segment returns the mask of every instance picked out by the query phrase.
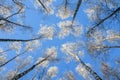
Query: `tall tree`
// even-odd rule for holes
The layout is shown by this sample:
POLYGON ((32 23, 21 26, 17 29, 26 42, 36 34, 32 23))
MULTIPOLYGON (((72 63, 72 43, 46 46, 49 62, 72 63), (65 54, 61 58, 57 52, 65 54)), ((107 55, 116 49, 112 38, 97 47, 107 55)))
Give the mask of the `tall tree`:
POLYGON ((120 80, 120 62, 119 58, 120 44, 120 1, 118 0, 0 0, 0 80, 84 80, 82 79, 89 80, 120 80))

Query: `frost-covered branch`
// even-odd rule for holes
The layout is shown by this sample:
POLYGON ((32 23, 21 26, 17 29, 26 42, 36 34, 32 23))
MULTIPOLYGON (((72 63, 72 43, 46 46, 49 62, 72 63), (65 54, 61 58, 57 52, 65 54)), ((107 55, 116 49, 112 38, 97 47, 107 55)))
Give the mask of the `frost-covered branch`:
POLYGON ((10 80, 18 80, 19 79, 31 71, 37 66, 48 59, 51 55, 49 55, 42 60, 32 66, 28 69, 23 72, 18 74, 10 80))
POLYGON ((94 33, 95 30, 98 26, 99 28, 99 24, 100 25, 110 18, 114 15, 120 11, 120 7, 119 7, 115 10, 109 15, 103 19, 102 19, 94 26, 87 31, 87 35, 89 36, 93 33, 94 33))
POLYGON ((102 79, 93 69, 88 66, 79 58, 80 64, 82 64, 88 72, 92 75, 94 75, 92 76, 96 79, 94 80, 102 80, 102 79))
MULTIPOLYGON (((0 18, 0 21, 4 21, 17 26, 21 26, 21 27, 30 29, 31 27, 18 23, 11 21, 5 18, 0 18)), ((3 22, 3 24, 4 24, 4 23, 3 22)), ((1 24, 0 23, 0 25, 1 25, 1 24)))
POLYGON ((4 66, 18 57, 24 54, 25 53, 27 52, 25 50, 24 52, 17 55, 12 58, 4 63, 0 65, 0 67, 3 67, 4 66))

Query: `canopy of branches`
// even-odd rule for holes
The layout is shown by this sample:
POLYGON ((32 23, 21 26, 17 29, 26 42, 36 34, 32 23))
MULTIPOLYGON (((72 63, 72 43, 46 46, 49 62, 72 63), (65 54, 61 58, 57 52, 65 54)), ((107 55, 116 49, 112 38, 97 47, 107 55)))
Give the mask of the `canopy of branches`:
POLYGON ((120 80, 120 0, 0 0, 0 80, 85 80, 120 80))

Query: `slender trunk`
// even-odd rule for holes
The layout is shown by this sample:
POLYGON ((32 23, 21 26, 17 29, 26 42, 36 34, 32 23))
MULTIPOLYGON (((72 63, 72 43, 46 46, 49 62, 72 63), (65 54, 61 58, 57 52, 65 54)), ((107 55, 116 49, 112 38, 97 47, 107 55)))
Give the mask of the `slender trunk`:
POLYGON ((41 0, 38 0, 41 5, 43 8, 44 9, 48 12, 49 12, 45 5, 43 4, 41 0))
POLYGON ((5 66, 7 64, 18 57, 18 56, 22 55, 27 51, 24 51, 24 52, 17 55, 12 58, 3 64, 1 65, 0 66, 1 67, 5 66))
POLYGON ((118 12, 120 11, 120 7, 118 7, 118 8, 105 18, 100 21, 94 26, 88 30, 87 35, 90 36, 91 36, 91 32, 92 34, 96 28, 103 23, 108 19, 110 18, 118 12))
POLYGON ((48 56, 42 60, 32 66, 28 69, 21 73, 16 75, 16 76, 11 79, 12 80, 17 80, 25 75, 31 71, 37 66, 48 59, 51 55, 48 56))
POLYGON ((78 0, 78 1, 75 11, 73 15, 72 24, 73 24, 77 14, 79 9, 82 2, 82 0, 78 0))
POLYGON ((92 74, 95 79, 96 80, 102 80, 102 78, 93 70, 88 66, 79 58, 80 63, 81 63, 90 74, 92 74))

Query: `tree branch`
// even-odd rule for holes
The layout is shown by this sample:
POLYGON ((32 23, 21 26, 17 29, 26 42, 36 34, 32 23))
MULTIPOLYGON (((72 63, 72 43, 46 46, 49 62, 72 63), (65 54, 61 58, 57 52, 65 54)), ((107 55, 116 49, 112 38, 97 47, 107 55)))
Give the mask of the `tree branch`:
POLYGON ((82 0, 78 0, 78 1, 74 14, 73 13, 72 24, 73 24, 77 14, 79 9, 82 2, 82 0))
POLYGON ((103 48, 120 48, 120 46, 103 46, 103 48))
POLYGON ((41 37, 30 39, 25 39, 27 40, 21 39, 0 39, 0 42, 26 42, 31 41, 38 40, 44 36, 39 36, 41 37))
POLYGON ((5 64, 0 65, 0 67, 2 67, 9 63, 10 62, 15 59, 19 56, 24 54, 25 53, 27 52, 25 50, 24 52, 17 55, 12 58, 4 63, 5 64))
POLYGON ((93 70, 88 66, 79 58, 80 63, 84 66, 86 70, 88 70, 89 73, 92 74, 95 79, 96 80, 102 80, 102 78, 93 70))
POLYGON ((13 16, 18 14, 22 11, 23 7, 22 3, 18 2, 14 0, 12 0, 16 5, 20 6, 20 9, 15 13, 14 13, 4 19, 7 19, 13 16))
POLYGON ((12 50, 11 48, 8 49, 0 52, 0 54, 1 54, 6 52, 12 50))
POLYGON ((118 7, 118 8, 105 18, 100 21, 94 26, 87 31, 87 35, 91 36, 90 35, 92 32, 93 34, 93 32, 97 27, 103 23, 108 19, 114 15, 118 12, 120 11, 120 7, 118 7))
POLYGON ((9 23, 13 24, 17 26, 22 26, 20 27, 28 28, 28 29, 32 27, 27 26, 14 22, 11 21, 6 19, 7 18, 0 18, 0 22, 2 20, 9 23))
POLYGON ((48 56, 42 60, 35 64, 31 67, 23 72, 18 74, 10 80, 17 80, 25 75, 31 71, 37 66, 48 59, 51 55, 48 56))
POLYGON ((43 4, 41 0, 38 0, 41 5, 43 8, 44 9, 48 12, 49 12, 45 5, 43 4))

